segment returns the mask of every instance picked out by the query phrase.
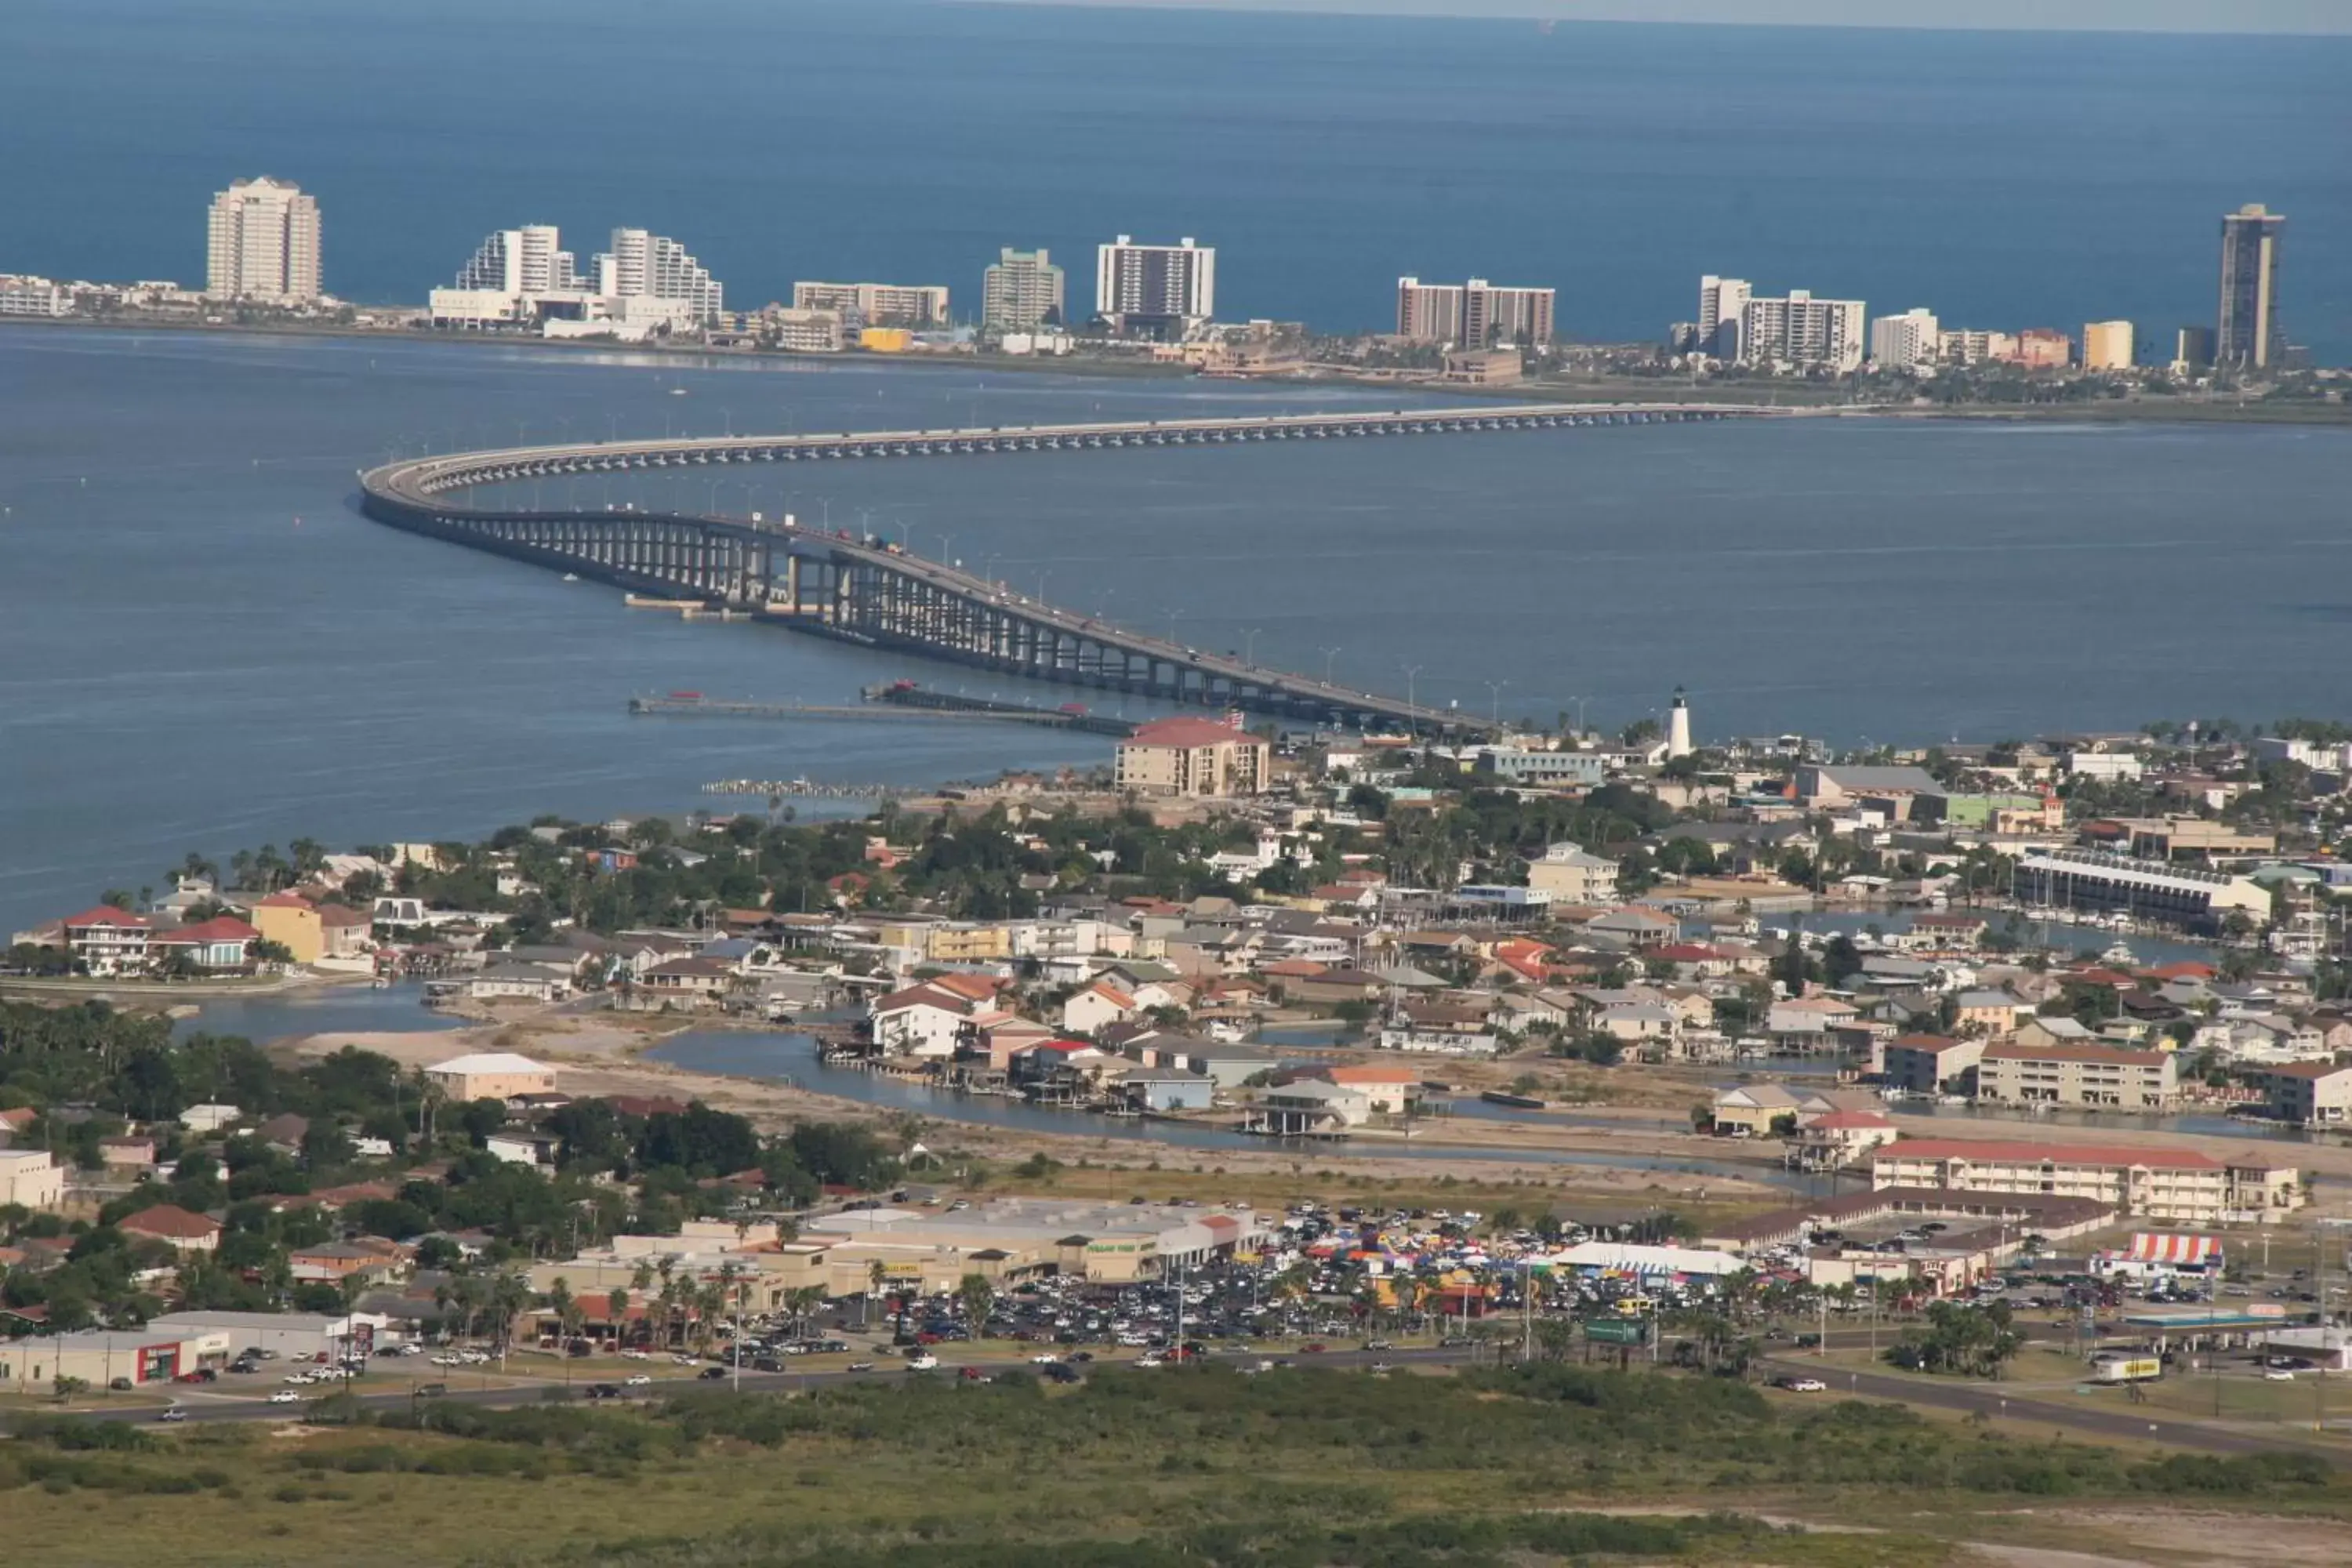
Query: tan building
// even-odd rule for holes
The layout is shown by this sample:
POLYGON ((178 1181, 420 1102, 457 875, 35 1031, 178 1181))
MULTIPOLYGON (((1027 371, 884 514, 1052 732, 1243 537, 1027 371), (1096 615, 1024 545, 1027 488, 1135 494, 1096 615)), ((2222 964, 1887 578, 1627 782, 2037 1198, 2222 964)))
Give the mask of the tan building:
POLYGON ((425 1077, 456 1102, 488 1099, 502 1100, 556 1092, 556 1070, 516 1053, 474 1053, 455 1058, 425 1069, 425 1077))
POLYGON ((35 1211, 55 1209, 63 1198, 64 1173, 47 1151, 0 1149, 0 1208, 16 1204, 35 1211))
POLYGON ((2121 371, 2130 369, 2135 362, 2134 324, 2127 320, 2086 323, 2083 335, 2083 367, 2089 371, 2121 371))
POLYGON ((1998 1043, 1986 1046, 1978 1063, 1977 1099, 1993 1103, 2153 1110, 2169 1109, 2178 1098, 2176 1061, 2171 1053, 2092 1045, 1998 1043))
POLYGON ((1551 893, 1558 901, 1580 905, 1607 905, 1618 901, 1619 862, 1589 853, 1571 841, 1549 845, 1542 858, 1528 863, 1528 887, 1551 893))
POLYGON ((1225 797, 1257 794, 1267 786, 1271 763, 1271 746, 1265 740, 1227 724, 1205 719, 1174 718, 1146 724, 1117 746, 1115 780, 1119 790, 1154 795, 1225 797))
POLYGON ((1984 1047, 1982 1041, 1932 1035, 1906 1035, 1887 1042, 1883 1050, 1883 1077, 1887 1087, 1916 1094, 1934 1096, 1962 1086, 1978 1064, 1984 1047))
POLYGON ((294 963, 308 964, 317 963, 326 952, 325 927, 318 908, 309 900, 292 893, 278 893, 258 900, 252 908, 250 924, 261 933, 262 939, 286 947, 294 963))
POLYGON ((2263 1164, 2229 1165, 2198 1152, 2151 1148, 2047 1144, 1967 1139, 1904 1139, 1878 1149, 1869 1156, 1874 1189, 1918 1187, 1953 1192, 2038 1194, 2084 1199, 2108 1205, 2134 1215, 2199 1225, 2227 1219, 2269 1223, 2306 1201, 2297 1170, 2263 1164))

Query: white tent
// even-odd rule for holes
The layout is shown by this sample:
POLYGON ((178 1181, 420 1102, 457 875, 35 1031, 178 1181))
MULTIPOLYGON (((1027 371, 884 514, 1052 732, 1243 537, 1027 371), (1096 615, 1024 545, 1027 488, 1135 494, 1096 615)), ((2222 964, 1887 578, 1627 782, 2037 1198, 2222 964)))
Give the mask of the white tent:
POLYGON ((1653 1279, 1685 1275, 1716 1278, 1735 1273, 1750 1267, 1746 1261, 1731 1254, 1709 1249, 1646 1246, 1591 1240, 1549 1257, 1533 1259, 1539 1266, 1568 1268, 1601 1273, 1620 1273, 1653 1279))

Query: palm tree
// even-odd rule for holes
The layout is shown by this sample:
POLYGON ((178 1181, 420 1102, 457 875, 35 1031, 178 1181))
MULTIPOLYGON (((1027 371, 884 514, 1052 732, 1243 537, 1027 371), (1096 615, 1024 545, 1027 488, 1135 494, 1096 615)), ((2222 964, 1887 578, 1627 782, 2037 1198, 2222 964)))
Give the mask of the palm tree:
POLYGON ((888 1278, 887 1268, 880 1258, 870 1260, 866 1271, 868 1289, 860 1304, 860 1329, 868 1327, 870 1307, 880 1296, 888 1278))
POLYGON ((964 1275, 959 1283, 957 1294, 968 1324, 975 1339, 986 1338, 988 1317, 995 1298, 995 1287, 984 1275, 975 1272, 964 1275))
POLYGON ((557 1320, 559 1330, 558 1350, 562 1361, 567 1386, 571 1379, 571 1365, 570 1342, 574 1331, 573 1319, 579 1309, 566 1278, 559 1277, 553 1280, 548 1294, 548 1304, 557 1320))

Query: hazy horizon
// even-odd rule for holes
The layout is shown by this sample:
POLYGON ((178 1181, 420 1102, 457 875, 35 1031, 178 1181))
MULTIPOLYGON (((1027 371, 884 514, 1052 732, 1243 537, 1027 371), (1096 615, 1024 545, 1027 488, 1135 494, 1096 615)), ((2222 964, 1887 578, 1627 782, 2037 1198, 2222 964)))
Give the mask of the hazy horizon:
POLYGON ((2039 33, 2098 32, 2193 34, 2352 36, 2352 7, 2336 0, 962 0, 967 3, 1081 8, 1302 13, 1318 15, 1718 26, 1819 26, 2039 33))

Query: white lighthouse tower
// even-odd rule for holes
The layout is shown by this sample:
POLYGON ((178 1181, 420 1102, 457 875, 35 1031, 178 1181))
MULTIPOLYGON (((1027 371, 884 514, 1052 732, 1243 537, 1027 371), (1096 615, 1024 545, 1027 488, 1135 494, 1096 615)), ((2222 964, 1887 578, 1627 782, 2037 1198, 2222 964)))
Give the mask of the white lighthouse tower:
POLYGON ((1682 688, 1677 687, 1675 691, 1669 717, 1666 754, 1669 760, 1691 755, 1693 750, 1690 724, 1690 716, 1685 695, 1682 688))

